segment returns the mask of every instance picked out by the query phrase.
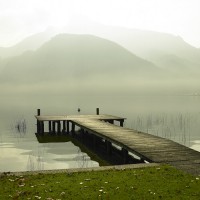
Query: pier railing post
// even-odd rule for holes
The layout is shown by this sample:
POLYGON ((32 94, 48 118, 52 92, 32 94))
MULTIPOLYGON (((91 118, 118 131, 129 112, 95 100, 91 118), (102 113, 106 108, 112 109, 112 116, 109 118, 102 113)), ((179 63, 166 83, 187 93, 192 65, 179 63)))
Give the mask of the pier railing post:
POLYGON ((99 108, 96 108, 96 114, 99 115, 99 108))

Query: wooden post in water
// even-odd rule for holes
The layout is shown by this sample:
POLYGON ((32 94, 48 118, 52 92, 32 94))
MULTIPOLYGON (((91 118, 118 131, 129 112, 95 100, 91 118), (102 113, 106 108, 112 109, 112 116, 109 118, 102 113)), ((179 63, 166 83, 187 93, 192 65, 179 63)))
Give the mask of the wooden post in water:
POLYGON ((67 121, 67 134, 69 134, 69 121, 67 121))
POLYGON ((123 127, 124 121, 125 120, 120 120, 120 126, 123 127))
POLYGON ((114 124, 114 120, 107 120, 109 123, 114 124))
POLYGON ((71 129, 72 135, 74 135, 75 131, 75 123, 72 122, 72 131, 71 129))
POLYGON ((64 119, 63 124, 63 130, 62 131, 64 135, 66 131, 66 121, 64 119))
POLYGON ((99 108, 96 108, 96 114, 99 115, 99 108))
POLYGON ((127 164, 128 160, 128 150, 124 148, 122 148, 123 164, 127 164))
MULTIPOLYGON (((37 119, 37 133, 40 133, 40 123, 37 119)), ((37 109, 37 116, 40 116, 40 109, 37 109)))
POLYGON ((57 134, 60 134, 61 132, 61 125, 60 121, 57 121, 57 134))
POLYGON ((52 125, 51 121, 47 122, 49 123, 49 133, 53 132, 52 131, 52 125))
POLYGON ((38 129, 37 132, 38 133, 41 135, 45 134, 44 133, 44 122, 42 121, 38 121, 37 128, 38 129))
POLYGON ((93 147, 96 152, 97 142, 97 140, 95 139, 97 139, 95 134, 94 136, 93 134, 93 147))
POLYGON ((43 136, 44 133, 44 121, 41 121, 41 132, 43 136))
POLYGON ((53 131, 52 129, 53 133, 54 135, 56 132, 55 127, 55 123, 57 122, 53 121, 53 131))
POLYGON ((112 143, 110 141, 106 140, 105 139, 106 146, 106 150, 109 157, 112 153, 112 143))

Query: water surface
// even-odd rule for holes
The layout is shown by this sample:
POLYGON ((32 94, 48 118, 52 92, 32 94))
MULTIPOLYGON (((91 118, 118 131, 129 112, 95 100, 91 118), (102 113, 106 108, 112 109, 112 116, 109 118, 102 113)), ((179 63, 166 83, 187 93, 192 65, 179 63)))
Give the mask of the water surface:
POLYGON ((132 95, 122 96, 95 96, 91 95, 83 96, 68 96, 64 95, 56 96, 18 96, 10 96, 0 97, 1 102, 0 107, 0 171, 23 171, 30 170, 53 169, 95 167, 99 165, 96 161, 92 161, 88 155, 82 152, 79 147, 75 146, 72 142, 58 143, 39 143, 35 137, 36 127, 36 120, 34 116, 36 114, 37 108, 41 109, 42 114, 48 115, 65 115, 78 114, 77 109, 81 108, 80 114, 94 114, 98 106, 101 114, 109 114, 127 118, 124 126, 170 139, 189 147, 200 151, 200 103, 200 96, 136 96, 132 95), (15 125, 24 120, 27 127, 25 131, 19 131, 15 125))

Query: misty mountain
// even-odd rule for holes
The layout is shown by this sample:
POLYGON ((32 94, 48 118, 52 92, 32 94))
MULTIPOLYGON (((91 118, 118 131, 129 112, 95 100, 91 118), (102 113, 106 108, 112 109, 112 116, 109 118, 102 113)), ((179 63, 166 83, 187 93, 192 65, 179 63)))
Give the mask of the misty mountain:
MULTIPOLYGON (((115 27, 102 25, 100 24, 82 20, 81 25, 79 22, 73 21, 66 27, 62 31, 67 33, 76 34, 91 34, 117 43, 139 57, 149 61, 159 67, 171 72, 175 75, 180 76, 195 76, 200 74, 200 50, 188 44, 180 37, 169 34, 150 31, 139 30, 135 29, 129 29, 121 27, 115 27)), ((3 58, 15 56, 19 55, 23 53, 28 50, 36 50, 51 38, 58 32, 54 29, 47 29, 45 32, 36 34, 29 37, 16 45, 12 47, 6 48, 0 48, 0 57, 3 58)), ((0 63, 0 70, 6 66, 7 60, 0 63)))
POLYGON ((5 58, 10 57, 17 56, 25 52, 25 51, 34 50, 38 49, 40 47, 51 38, 57 34, 57 31, 53 28, 47 28, 45 31, 40 33, 34 34, 26 38, 20 42, 13 46, 9 47, 0 47, 0 58, 5 58))
POLYGON ((59 34, 46 43, 36 51, 28 51, 19 56, 14 57, 6 60, 6 65, 0 75, 0 83, 3 85, 22 85, 27 87, 29 85, 36 85, 41 89, 44 85, 49 88, 54 87, 59 85, 60 88, 73 88, 84 89, 87 87, 91 88, 95 85, 96 89, 101 88, 107 89, 110 87, 117 89, 118 86, 122 87, 127 86, 131 87, 139 83, 146 84, 147 80, 161 79, 163 74, 162 70, 161 70, 153 64, 132 54, 132 53, 115 43, 95 36, 85 35, 59 34))
POLYGON ((195 73, 200 71, 200 53, 199 49, 192 46, 187 43, 180 37, 169 34, 150 31, 123 28, 121 27, 116 27, 106 26, 99 24, 87 21, 83 21, 81 25, 74 22, 69 26, 65 27, 65 32, 76 33, 87 33, 99 36, 108 39, 117 43, 124 47, 130 51, 134 54, 155 64, 160 67, 168 70, 173 72, 180 73, 194 72, 195 73))

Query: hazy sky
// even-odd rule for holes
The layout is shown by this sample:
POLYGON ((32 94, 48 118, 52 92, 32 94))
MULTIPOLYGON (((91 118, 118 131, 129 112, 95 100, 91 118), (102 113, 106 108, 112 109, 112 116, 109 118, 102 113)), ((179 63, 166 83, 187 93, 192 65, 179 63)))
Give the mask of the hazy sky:
POLYGON ((187 42, 197 47, 200 47, 200 0, 0 0, 0 46, 10 46, 31 34, 45 30, 49 26, 53 26, 62 27, 67 25, 70 19, 84 17, 97 22, 108 25, 115 25, 133 28, 143 29, 171 33, 181 36, 187 42))

